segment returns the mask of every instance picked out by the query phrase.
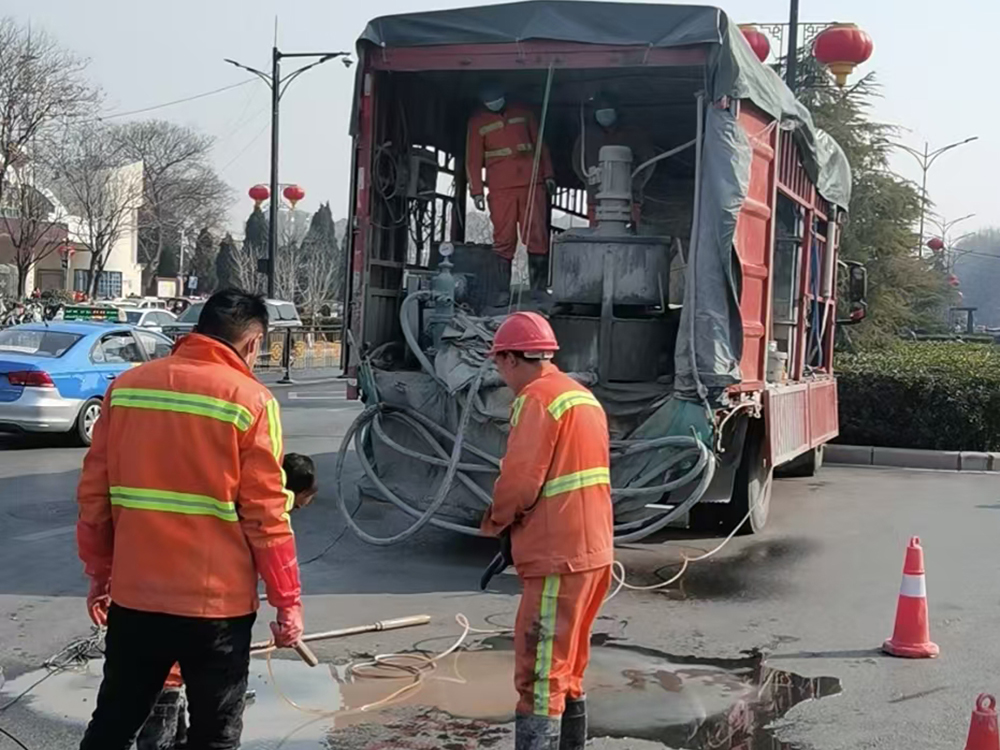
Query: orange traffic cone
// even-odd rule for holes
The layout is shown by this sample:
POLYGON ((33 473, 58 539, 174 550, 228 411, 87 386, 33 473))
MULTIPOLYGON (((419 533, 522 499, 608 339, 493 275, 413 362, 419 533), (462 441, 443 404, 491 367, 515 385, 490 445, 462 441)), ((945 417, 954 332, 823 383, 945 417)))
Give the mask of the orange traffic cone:
POLYGON ((907 548, 893 636, 883 644, 883 651, 897 657, 917 658, 936 657, 939 653, 939 647, 930 641, 924 565, 923 564, 923 551, 918 537, 912 537, 907 548))
POLYGON ((1000 750, 1000 735, 998 731, 997 715, 995 710, 996 702, 994 696, 983 693, 978 696, 975 709, 973 709, 967 743, 964 750, 1000 750))

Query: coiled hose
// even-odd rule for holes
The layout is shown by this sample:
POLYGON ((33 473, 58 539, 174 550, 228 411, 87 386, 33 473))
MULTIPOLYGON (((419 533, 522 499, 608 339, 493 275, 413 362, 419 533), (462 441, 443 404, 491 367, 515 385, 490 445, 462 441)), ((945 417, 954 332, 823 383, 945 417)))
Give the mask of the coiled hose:
MULTIPOLYGON (((480 403, 479 390, 488 365, 487 361, 477 371, 469 387, 457 432, 452 433, 417 410, 380 403, 367 407, 350 426, 341 443, 335 470, 338 506, 350 530, 365 542, 378 546, 388 546, 408 539, 428 525, 472 536, 481 536, 479 528, 435 518, 456 479, 486 508, 492 503, 492 497, 471 478, 470 473, 499 473, 500 459, 465 441, 465 434, 472 411, 480 403), (364 444, 371 431, 387 446, 404 456, 444 469, 445 473, 431 503, 422 511, 397 495, 379 478, 364 449, 364 444), (351 443, 365 474, 382 497, 414 520, 404 531, 380 538, 362 529, 348 509, 343 483, 343 473, 351 443), (403 446, 389 437, 383 426, 383 419, 393 419, 409 427, 428 447, 430 452, 423 452, 403 446), (462 462, 463 451, 478 459, 478 463, 462 462), (438 438, 452 442, 450 456, 438 438)), ((626 488, 612 488, 612 500, 645 496, 656 498, 696 483, 693 489, 681 503, 672 508, 658 509, 647 517, 615 525, 615 539, 618 544, 639 541, 659 531, 688 511, 703 497, 715 474, 716 458, 711 449, 694 435, 611 442, 611 461, 666 447, 677 448, 676 452, 652 466, 626 488), (651 483, 671 473, 684 463, 693 460, 693 464, 674 479, 656 484, 651 483)), ((408 296, 401 307, 400 315, 404 337, 425 370, 443 386, 409 326, 409 311, 418 300, 433 298, 431 292, 417 292, 408 296)))

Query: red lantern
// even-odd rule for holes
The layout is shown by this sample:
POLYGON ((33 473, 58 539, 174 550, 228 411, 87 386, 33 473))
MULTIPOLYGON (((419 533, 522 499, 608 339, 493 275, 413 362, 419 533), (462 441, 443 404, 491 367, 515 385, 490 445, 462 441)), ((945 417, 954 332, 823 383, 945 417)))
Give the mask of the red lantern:
POLYGON ((873 42, 869 35, 854 24, 834 24, 826 29, 817 36, 813 45, 813 54, 818 61, 828 67, 835 77, 838 86, 843 87, 856 66, 868 61, 873 51, 873 42))
POLYGON ((299 185, 292 184, 285 187, 283 194, 285 198, 290 204, 292 209, 294 210, 297 203, 303 199, 305 195, 304 191, 299 185))
POLYGON ((762 63, 766 61, 770 53, 770 43, 766 35, 759 31, 756 27, 751 24, 746 24, 739 27, 743 35, 754 53, 762 63))
POLYGON ((270 195, 270 192, 268 187, 262 184, 258 184, 249 189, 249 197, 254 200, 255 208, 259 208, 262 202, 268 199, 270 195))
POLYGON ((937 237, 933 237, 928 240, 926 244, 933 252, 937 253, 942 251, 945 245, 942 239, 937 237))
POLYGON ((952 286, 952 287, 956 287, 960 286, 960 281, 958 277, 954 274, 950 274, 947 278, 948 284, 952 286))

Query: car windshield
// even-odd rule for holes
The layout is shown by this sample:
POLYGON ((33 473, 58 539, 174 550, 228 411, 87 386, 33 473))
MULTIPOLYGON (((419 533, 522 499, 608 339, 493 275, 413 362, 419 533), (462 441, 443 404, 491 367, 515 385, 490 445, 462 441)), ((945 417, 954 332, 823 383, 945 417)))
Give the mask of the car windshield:
POLYGON ((267 303, 269 317, 272 322, 277 321, 295 321, 299 319, 294 305, 290 303, 267 303))
POLYGON ((196 324, 204 305, 203 301, 189 306, 178 319, 178 322, 196 324))
POLYGON ((49 358, 60 357, 74 345, 83 336, 76 334, 57 331, 47 331, 14 328, 0 331, 0 351, 14 352, 49 358))
POLYGON ((140 322, 142 315, 142 311, 125 311, 127 323, 132 324, 137 324, 140 322))

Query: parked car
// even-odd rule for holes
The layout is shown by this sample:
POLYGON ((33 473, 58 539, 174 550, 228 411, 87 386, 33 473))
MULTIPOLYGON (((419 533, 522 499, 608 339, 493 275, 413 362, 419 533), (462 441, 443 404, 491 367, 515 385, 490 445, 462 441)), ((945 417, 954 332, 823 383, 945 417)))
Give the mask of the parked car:
MULTIPOLYGON (((289 328, 302 326, 302 322, 294 303, 286 301, 268 299, 266 303, 268 310, 271 329, 289 328)), ((176 322, 164 327, 163 332, 167 335, 175 338, 191 332, 196 324, 205 302, 200 301, 193 304, 181 315, 177 318, 176 322)))
POLYGON ((122 306, 118 308, 124 313, 127 323, 145 329, 162 332, 164 327, 172 324, 177 321, 177 316, 166 310, 151 308, 144 308, 122 306))
POLYGON ((160 333, 127 325, 102 322, 78 322, 55 321, 48 323, 26 323, 0 331, 0 432, 17 433, 71 433, 82 446, 90 445, 94 425, 100 415, 103 399, 111 382, 120 374, 132 367, 169 354, 173 343, 160 333))

